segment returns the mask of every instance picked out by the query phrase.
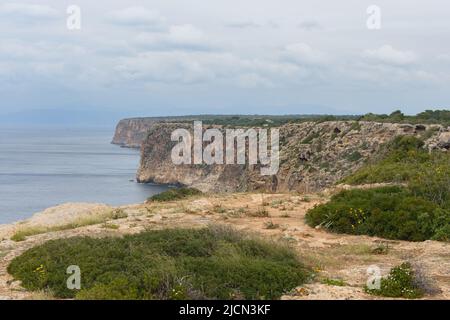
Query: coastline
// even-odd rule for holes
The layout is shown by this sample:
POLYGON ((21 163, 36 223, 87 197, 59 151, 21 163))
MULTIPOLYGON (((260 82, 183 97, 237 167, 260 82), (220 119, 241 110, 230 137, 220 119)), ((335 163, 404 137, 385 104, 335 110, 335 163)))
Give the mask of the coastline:
POLYGON ((366 279, 366 267, 373 264, 379 265, 384 274, 404 260, 405 255, 426 274, 435 291, 424 299, 450 299, 450 282, 446 280, 448 276, 450 249, 450 243, 433 241, 415 242, 389 240, 373 237, 330 233, 319 228, 312 228, 305 224, 304 217, 308 210, 318 204, 326 202, 334 191, 330 190, 329 194, 319 193, 301 195, 289 193, 268 194, 254 193, 206 194, 187 199, 163 203, 151 202, 115 207, 111 207, 100 204, 67 204, 45 210, 24 221, 0 226, 0 299, 50 299, 52 297, 24 290, 7 272, 6 268, 12 259, 27 250, 50 240, 79 236, 98 237, 114 237, 167 228, 201 228, 210 225, 223 225, 268 239, 289 243, 307 265, 314 267, 317 273, 317 279, 298 288, 281 298, 286 300, 349 299, 384 299, 366 294, 363 289, 366 279), (258 211, 262 202, 283 204, 279 206, 267 205, 268 217, 256 217, 244 214, 236 214, 243 209, 248 212, 258 211), (41 228, 48 231, 29 235, 15 241, 10 238, 20 230, 26 228, 41 228), (346 284, 342 286, 331 286, 323 284, 320 279, 339 278, 346 284), (390 250, 383 254, 375 254, 371 251, 381 244, 388 245, 390 250), (275 229, 266 228, 267 222, 281 226, 275 229), (85 225, 76 225, 83 219, 93 222, 85 225), (72 224, 72 228, 60 227, 72 224))

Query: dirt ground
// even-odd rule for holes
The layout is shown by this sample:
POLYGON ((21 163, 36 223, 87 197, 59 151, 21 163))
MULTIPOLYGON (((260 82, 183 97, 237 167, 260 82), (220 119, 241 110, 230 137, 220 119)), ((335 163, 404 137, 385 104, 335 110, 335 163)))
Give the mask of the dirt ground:
POLYGON ((363 288, 368 279, 367 268, 376 265, 384 276, 393 267, 407 261, 413 265, 427 291, 426 299, 450 299, 450 243, 427 241, 418 243, 402 241, 391 241, 374 237, 333 234, 321 229, 314 229, 305 224, 304 217, 308 209, 327 200, 327 194, 298 195, 292 194, 269 194, 241 193, 237 194, 209 195, 175 202, 138 204, 120 207, 128 217, 66 230, 49 232, 26 237, 24 241, 17 242, 10 239, 16 231, 32 226, 52 227, 62 223, 66 224, 81 217, 97 215, 112 208, 103 205, 85 204, 68 204, 48 210, 26 221, 10 225, 0 226, 0 299, 50 299, 49 295, 43 292, 35 293, 27 292, 6 271, 9 262, 26 250, 51 239, 85 235, 94 237, 117 236, 141 232, 145 230, 180 227, 202 227, 211 224, 224 224, 266 238, 287 243, 295 249, 304 263, 315 271, 316 275, 311 282, 300 287, 285 295, 281 299, 381 299, 364 292, 363 288))

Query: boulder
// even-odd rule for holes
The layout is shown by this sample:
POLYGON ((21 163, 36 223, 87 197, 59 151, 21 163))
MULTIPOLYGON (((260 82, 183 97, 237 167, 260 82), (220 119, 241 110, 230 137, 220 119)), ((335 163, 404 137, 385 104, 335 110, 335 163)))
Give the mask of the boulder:
POLYGON ((441 148, 449 150, 450 148, 450 132, 441 132, 438 138, 438 147, 441 148))

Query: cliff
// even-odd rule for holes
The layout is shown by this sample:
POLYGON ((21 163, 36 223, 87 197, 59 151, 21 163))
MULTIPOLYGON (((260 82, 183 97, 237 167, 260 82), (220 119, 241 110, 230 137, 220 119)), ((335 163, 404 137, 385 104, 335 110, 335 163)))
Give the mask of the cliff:
POLYGON ((259 165, 173 165, 171 158, 171 150, 176 143, 171 141, 171 131, 181 128, 192 130, 191 125, 187 123, 153 123, 148 132, 142 144, 140 166, 136 177, 139 182, 148 182, 178 184, 194 187, 204 191, 211 191, 218 192, 263 190, 277 192, 290 191, 309 192, 321 190, 333 184, 361 167, 366 160, 379 151, 381 145, 399 135, 427 135, 427 146, 434 148, 442 146, 442 140, 448 138, 448 130, 438 125, 415 125, 371 122, 339 121, 319 122, 307 122, 292 124, 286 124, 280 127, 280 168, 277 174, 272 176, 261 176, 259 165))
POLYGON ((120 120, 116 127, 115 133, 113 138, 112 143, 123 147, 136 148, 140 148, 143 140, 146 138, 147 133, 155 124, 174 121, 179 121, 183 120, 186 121, 193 120, 193 118, 189 116, 182 116, 180 117, 155 117, 133 118, 126 119, 120 120))

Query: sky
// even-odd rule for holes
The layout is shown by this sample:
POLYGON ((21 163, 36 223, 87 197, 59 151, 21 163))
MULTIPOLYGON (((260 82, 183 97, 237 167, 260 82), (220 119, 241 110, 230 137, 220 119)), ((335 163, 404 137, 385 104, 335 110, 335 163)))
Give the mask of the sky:
POLYGON ((8 1, 0 0, 0 121, 76 121, 88 117, 97 121, 115 120, 122 117, 197 114, 338 114, 390 113, 397 108, 411 115, 426 109, 450 109, 450 2, 443 0, 343 0, 339 1, 319 0, 312 1, 296 0, 149 0, 145 1, 105 0, 70 0, 8 1), (74 11, 67 11, 72 4, 80 9, 80 20, 72 20, 74 11), (80 21, 80 29, 68 29, 67 19, 71 22, 80 21))

